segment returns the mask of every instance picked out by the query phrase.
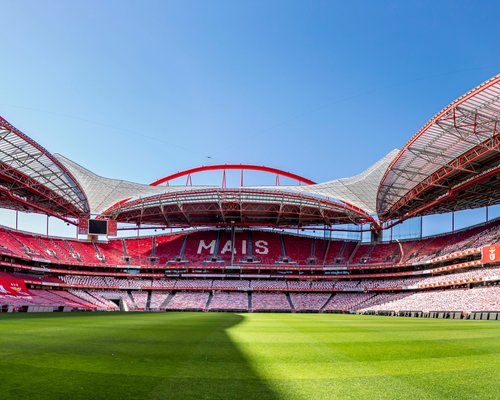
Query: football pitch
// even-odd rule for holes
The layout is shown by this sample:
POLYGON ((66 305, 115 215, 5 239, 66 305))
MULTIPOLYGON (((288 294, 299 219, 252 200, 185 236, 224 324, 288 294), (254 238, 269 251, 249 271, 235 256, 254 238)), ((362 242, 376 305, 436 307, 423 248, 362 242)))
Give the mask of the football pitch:
POLYGON ((15 399, 261 399, 498 399, 500 395, 500 322, 484 321, 421 319, 325 314, 153 313, 88 313, 58 314, 0 314, 0 396, 2 400, 15 399))

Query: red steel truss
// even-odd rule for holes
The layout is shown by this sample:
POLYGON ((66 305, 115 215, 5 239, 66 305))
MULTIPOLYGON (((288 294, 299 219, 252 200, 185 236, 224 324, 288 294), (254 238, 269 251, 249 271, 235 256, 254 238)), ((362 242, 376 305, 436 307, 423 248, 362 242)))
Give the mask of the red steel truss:
POLYGON ((63 166, 44 148, 17 129, 4 119, 0 117, 0 204, 4 207, 19 210, 37 212, 55 216, 70 222, 67 218, 76 218, 89 213, 89 209, 87 199, 82 189, 67 169, 63 166))
POLYGON ((247 170, 264 172, 274 174, 277 176, 276 181, 279 186, 279 176, 283 176, 295 180, 300 183, 308 185, 316 183, 313 181, 298 175, 285 171, 271 167, 246 164, 220 164, 216 165, 213 165, 197 167, 172 174, 159 179, 150 184, 153 186, 157 186, 171 181, 184 176, 187 176, 186 185, 192 184, 191 175, 202 172, 209 171, 223 171, 222 186, 224 189, 226 186, 225 171, 230 170, 240 170, 241 172, 240 186, 244 186, 243 175, 243 171, 247 170))
POLYGON ((167 193, 129 201, 115 206, 108 210, 103 216, 124 222, 138 224, 148 224, 179 227, 194 226, 220 226, 225 225, 291 227, 314 225, 329 225, 343 223, 359 223, 374 222, 372 217, 359 208, 343 203, 330 201, 314 197, 296 193, 247 189, 204 189, 184 192, 167 193))
POLYGON ((379 216, 382 221, 407 219, 413 216, 453 211, 500 203, 500 184, 498 179, 498 167, 500 163, 500 74, 474 89, 448 106, 427 123, 406 145, 390 165, 380 185, 377 198, 377 207, 379 216))

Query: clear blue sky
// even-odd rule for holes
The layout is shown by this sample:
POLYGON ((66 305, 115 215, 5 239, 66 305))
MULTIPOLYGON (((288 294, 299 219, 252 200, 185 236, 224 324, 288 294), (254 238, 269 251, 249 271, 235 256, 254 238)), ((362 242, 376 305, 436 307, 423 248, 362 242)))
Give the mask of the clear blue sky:
POLYGON ((0 1, 3 26, 0 32, 2 55, 0 82, 0 114, 52 152, 59 152, 99 174, 146 183, 172 172, 208 163, 250 163, 271 165, 320 181, 357 174, 395 148, 401 147, 423 124, 449 102, 500 71, 500 3, 496 1, 122 1, 0 1))

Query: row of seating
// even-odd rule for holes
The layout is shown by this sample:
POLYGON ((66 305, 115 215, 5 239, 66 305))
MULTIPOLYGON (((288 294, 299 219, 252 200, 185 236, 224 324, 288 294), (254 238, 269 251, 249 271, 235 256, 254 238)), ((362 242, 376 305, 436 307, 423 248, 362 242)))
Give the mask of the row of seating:
POLYGON ((454 233, 418 240, 374 244, 335 240, 327 241, 323 239, 268 231, 236 231, 233 248, 230 231, 207 230, 185 233, 142 238, 115 239, 108 242, 92 242, 69 239, 54 238, 12 230, 4 227, 0 228, 0 254, 54 263, 94 266, 111 266, 120 265, 143 266, 164 266, 168 263, 188 263, 195 266, 214 262, 228 265, 231 261, 231 249, 233 249, 235 262, 258 262, 262 264, 293 264, 306 265, 313 263, 318 265, 351 264, 389 264, 413 262, 423 262, 442 255, 499 242, 500 220, 496 220, 488 224, 454 233))
POLYGON ((480 311, 496 311, 500 310, 500 286, 494 286, 470 289, 459 289, 439 291, 427 291, 414 293, 398 298, 389 298, 385 301, 378 304, 365 305, 358 310, 362 312, 377 311, 421 311, 425 312, 434 311, 461 311, 465 312, 480 311))
POLYGON ((429 276, 411 276, 403 278, 381 279, 360 279, 331 281, 319 281, 265 280, 244 280, 180 279, 121 279, 112 277, 67 275, 60 276, 59 280, 67 284, 87 287, 133 289, 163 288, 181 290, 234 290, 247 291, 251 290, 258 291, 305 291, 309 290, 314 291, 323 290, 364 291, 374 289, 393 288, 402 288, 446 286, 500 279, 500 266, 475 268, 467 271, 429 276))
POLYGON ((17 297, 0 295, 0 309, 7 307, 19 308, 40 306, 51 307, 66 307, 70 309, 92 309, 113 311, 118 310, 120 305, 124 305, 131 310, 160 310, 183 311, 193 310, 210 311, 230 311, 327 312, 341 312, 420 311, 458 311, 468 313, 475 311, 500 311, 500 286, 417 292, 381 293, 338 293, 334 294, 314 293, 292 293, 288 295, 283 293, 216 292, 212 295, 208 292, 178 292, 174 294, 167 291, 151 292, 149 308, 147 304, 148 292, 138 292, 131 295, 126 291, 72 290, 68 291, 56 290, 31 290, 31 297, 17 297))

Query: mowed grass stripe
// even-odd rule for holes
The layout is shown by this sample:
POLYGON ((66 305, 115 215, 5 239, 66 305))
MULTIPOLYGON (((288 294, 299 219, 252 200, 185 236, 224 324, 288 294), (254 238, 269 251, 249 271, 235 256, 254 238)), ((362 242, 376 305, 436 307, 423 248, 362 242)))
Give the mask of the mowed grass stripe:
MULTIPOLYGON (((483 377, 490 380, 486 386, 493 388, 478 391, 480 398, 496 398, 498 386, 495 375, 499 370, 499 327, 490 323, 481 324, 484 328, 493 331, 488 334, 489 342, 485 343, 472 338, 465 344, 461 341, 450 341, 443 329, 434 329, 434 334, 428 335, 426 341, 414 340, 422 335, 413 328, 424 320, 426 326, 443 326, 457 323, 467 328, 471 327, 470 321, 454 321, 384 318, 376 321, 371 317, 349 316, 338 316, 339 325, 331 325, 331 315, 308 316, 304 320, 314 319, 314 328, 300 322, 289 324, 281 314, 270 325, 285 324, 280 330, 280 342, 272 342, 272 329, 261 329, 264 333, 258 346, 252 346, 255 326, 248 325, 247 333, 235 329, 240 348, 254 361, 254 366, 269 382, 275 382, 275 389, 283 394, 285 398, 444 398, 447 390, 453 395, 449 398, 473 398, 477 395, 469 390, 460 392, 457 388, 462 383, 458 380, 449 381, 444 386, 451 389, 434 391, 432 387, 418 386, 419 381, 433 380, 439 387, 444 373, 465 371, 467 376, 483 377), (314 355, 315 363, 281 361, 280 354, 292 354, 294 358, 302 354, 314 355), (345 334, 351 324, 355 328, 350 333, 351 341, 346 343, 345 337, 339 344, 338 330, 345 334), (318 339, 318 330, 324 331, 326 323, 332 335, 320 335, 324 340, 318 339), (398 342, 394 343, 386 338, 394 335, 394 327, 399 331, 398 342), (279 379, 284 376, 289 378, 285 387, 279 379), (373 377, 386 383, 372 385, 373 377), (468 347, 468 355, 464 356, 462 344, 468 347), (287 348, 285 352, 272 348, 287 348), (323 364, 318 366, 318 360, 324 360, 323 364), (373 341, 374 337, 383 341, 373 341), (420 360, 411 360, 416 356, 420 360)), ((479 329, 477 324, 471 334, 475 337, 479 329)), ((252 314, 251 319, 260 318, 252 314)))
POLYGON ((209 399, 253 398, 257 399, 406 398, 486 398, 497 398, 500 367, 500 323, 492 321, 464 321, 385 318, 327 314, 311 314, 143 313, 132 314, 91 313, 87 314, 21 314, 0 316, 0 392, 5 400, 32 397, 43 399, 68 398, 108 399, 186 398, 209 399), (43 385, 44 394, 35 395, 38 386, 43 385))

